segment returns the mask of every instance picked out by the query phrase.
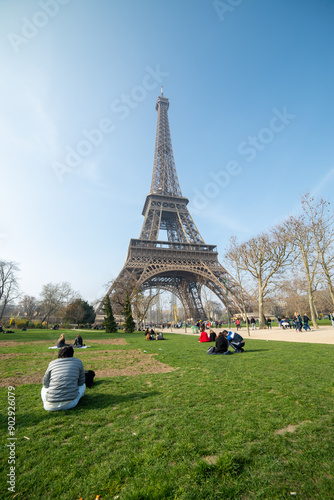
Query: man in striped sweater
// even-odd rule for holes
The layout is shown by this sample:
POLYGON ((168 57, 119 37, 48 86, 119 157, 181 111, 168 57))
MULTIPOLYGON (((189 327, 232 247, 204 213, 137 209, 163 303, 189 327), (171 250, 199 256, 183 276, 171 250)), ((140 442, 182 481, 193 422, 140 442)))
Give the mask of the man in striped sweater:
POLYGON ((43 378, 43 385, 41 395, 45 411, 51 411, 66 410, 75 407, 80 399, 84 394, 86 386, 85 383, 85 374, 83 364, 81 360, 73 357, 74 351, 72 346, 65 346, 58 351, 58 359, 51 361, 47 369, 43 378))

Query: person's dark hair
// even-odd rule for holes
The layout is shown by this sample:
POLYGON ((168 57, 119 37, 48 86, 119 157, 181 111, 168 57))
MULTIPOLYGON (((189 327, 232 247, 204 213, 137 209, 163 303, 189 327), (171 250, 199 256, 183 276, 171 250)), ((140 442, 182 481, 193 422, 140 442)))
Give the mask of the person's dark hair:
POLYGON ((68 358, 73 357, 74 353, 73 347, 71 346, 65 346, 61 348, 58 353, 58 358, 68 358))

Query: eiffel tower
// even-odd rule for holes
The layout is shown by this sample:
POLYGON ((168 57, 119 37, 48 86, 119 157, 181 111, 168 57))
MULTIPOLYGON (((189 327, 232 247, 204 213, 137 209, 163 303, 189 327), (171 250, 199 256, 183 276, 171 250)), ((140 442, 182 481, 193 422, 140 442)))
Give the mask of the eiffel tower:
MULTIPOLYGON (((187 208, 189 200, 182 195, 175 166, 168 116, 169 99, 163 96, 163 88, 157 100, 156 109, 158 114, 155 146, 154 165, 150 192, 146 198, 142 213, 144 220, 139 239, 131 239, 125 265, 107 292, 113 303, 113 298, 117 293, 117 289, 126 289, 129 295, 135 290, 161 289, 169 291, 179 298, 185 310, 187 318, 195 320, 206 319, 206 315, 201 298, 201 288, 206 285, 227 307, 240 310, 240 292, 237 285, 218 260, 218 254, 215 245, 207 245, 200 234, 187 208), (161 229, 167 233, 167 241, 158 239, 161 229)), ((97 310, 101 311, 101 303, 97 310)))

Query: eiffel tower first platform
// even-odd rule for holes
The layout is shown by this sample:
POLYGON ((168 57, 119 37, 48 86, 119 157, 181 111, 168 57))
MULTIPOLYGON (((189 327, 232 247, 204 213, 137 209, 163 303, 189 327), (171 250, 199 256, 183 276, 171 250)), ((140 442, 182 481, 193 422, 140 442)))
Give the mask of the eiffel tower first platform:
MULTIPOLYGON (((169 100, 163 96, 163 90, 157 100, 156 109, 158 114, 153 172, 150 192, 146 198, 142 213, 144 220, 139 239, 131 239, 125 265, 107 292, 115 309, 120 309, 115 298, 120 290, 126 290, 130 297, 134 290, 160 289, 170 291, 179 298, 185 310, 187 318, 195 320, 207 319, 201 299, 201 287, 206 286, 230 309, 241 310, 240 293, 238 286, 219 262, 216 246, 206 244, 199 232, 187 208, 189 201, 181 192, 174 161, 168 116, 169 100), (167 232, 167 241, 158 240, 160 229, 167 232)), ((101 303, 96 312, 101 312, 101 303)))

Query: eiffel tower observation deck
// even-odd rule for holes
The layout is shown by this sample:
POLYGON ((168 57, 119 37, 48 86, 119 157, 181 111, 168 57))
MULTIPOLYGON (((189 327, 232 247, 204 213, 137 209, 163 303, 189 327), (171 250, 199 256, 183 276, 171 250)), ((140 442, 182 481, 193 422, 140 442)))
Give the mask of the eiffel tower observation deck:
POLYGON ((189 200, 182 195, 177 175, 174 158, 168 117, 169 99, 164 96, 161 88, 161 95, 157 98, 156 108, 158 116, 157 123, 153 171, 150 193, 146 197, 142 213, 144 220, 139 238, 130 240, 127 257, 123 268, 107 292, 110 298, 116 313, 120 311, 120 307, 126 293, 130 296, 137 291, 157 288, 171 292, 179 298, 185 310, 187 318, 195 321, 206 318, 201 296, 201 288, 206 285, 227 307, 240 310, 240 292, 236 283, 219 262, 216 246, 206 244, 199 232, 187 208, 189 200), (167 239, 158 239, 162 232, 167 235, 167 239))

